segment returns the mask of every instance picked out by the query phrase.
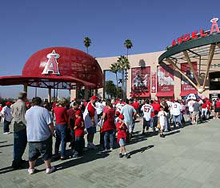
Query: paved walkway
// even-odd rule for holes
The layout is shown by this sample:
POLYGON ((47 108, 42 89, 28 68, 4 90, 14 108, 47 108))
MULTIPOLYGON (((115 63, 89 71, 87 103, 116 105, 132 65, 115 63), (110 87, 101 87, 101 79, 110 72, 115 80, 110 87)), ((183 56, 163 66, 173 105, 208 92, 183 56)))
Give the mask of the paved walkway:
MULTIPOLYGON (((7 135, 2 135, 2 126, 0 132, 0 187, 13 188, 19 187, 26 188, 31 188, 60 187, 64 188, 68 187, 81 188, 106 188, 115 187, 120 188, 129 187, 133 188, 137 187, 168 188, 220 188, 220 182, 220 120, 210 120, 209 122, 198 125, 190 126, 172 132, 163 139, 158 136, 144 137, 140 134, 141 127, 141 123, 137 124, 136 129, 136 134, 132 143, 127 148, 131 153, 131 159, 123 158, 119 160, 117 148, 113 152, 104 154, 98 151, 91 151, 85 154, 85 157, 78 159, 70 159, 63 161, 57 161, 52 163, 59 169, 54 173, 49 175, 45 174, 44 166, 41 161, 36 167, 41 171, 33 175, 29 176, 26 169, 22 169, 14 171, 10 169, 12 158, 12 144, 13 134, 7 135)), ((96 142, 98 143, 99 136, 96 134, 96 142)), ((28 159, 26 151, 24 158, 28 159)))

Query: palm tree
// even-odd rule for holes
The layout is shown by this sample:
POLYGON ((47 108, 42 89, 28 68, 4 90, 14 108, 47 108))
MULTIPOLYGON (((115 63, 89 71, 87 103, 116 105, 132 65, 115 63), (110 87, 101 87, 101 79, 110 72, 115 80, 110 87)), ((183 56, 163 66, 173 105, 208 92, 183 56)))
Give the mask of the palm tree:
POLYGON ((134 46, 133 45, 130 39, 126 39, 124 43, 124 45, 127 49, 127 59, 128 57, 128 49, 130 49, 134 46))
POLYGON ((111 71, 112 72, 116 74, 116 83, 117 81, 116 86, 116 94, 118 98, 117 90, 118 92, 118 72, 120 71, 120 67, 119 63, 114 63, 110 65, 112 66, 110 67, 111 71))
POLYGON ((123 56, 120 56, 117 61, 120 66, 120 71, 122 71, 122 87, 124 92, 123 93, 123 99, 127 98, 126 97, 126 90, 125 86, 126 88, 125 81, 125 72, 130 69, 130 64, 127 57, 123 56))
POLYGON ((91 43, 91 39, 89 37, 85 37, 84 40, 84 44, 87 50, 87 54, 88 52, 88 47, 90 47, 91 43))

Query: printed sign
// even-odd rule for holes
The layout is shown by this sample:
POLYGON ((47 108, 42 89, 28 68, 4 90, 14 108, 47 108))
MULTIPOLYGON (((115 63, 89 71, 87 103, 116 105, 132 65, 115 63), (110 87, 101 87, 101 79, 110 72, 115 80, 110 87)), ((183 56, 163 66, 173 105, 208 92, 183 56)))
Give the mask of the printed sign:
MULTIPOLYGON (((181 84, 181 91, 185 93, 195 93, 198 91, 185 79, 182 75, 181 84)), ((182 63, 181 66, 181 71, 186 74, 187 77, 191 79, 195 84, 196 82, 196 81, 194 77, 193 72, 192 72, 188 63, 182 63)), ((191 63, 193 64, 193 68, 197 74, 197 63, 195 62, 191 63)))
POLYGON ((157 70, 157 92, 174 92, 174 75, 171 73, 167 71, 163 68, 160 65, 157 70))
POLYGON ((150 91, 150 67, 146 67, 142 68, 138 67, 139 68, 132 68, 131 71, 131 85, 132 93, 140 93, 145 92, 149 93, 150 91))
POLYGON ((47 75, 48 74, 53 74, 60 75, 58 65, 57 59, 61 56, 54 51, 56 50, 53 50, 51 54, 50 52, 47 56, 48 60, 42 73, 43 74, 47 75))

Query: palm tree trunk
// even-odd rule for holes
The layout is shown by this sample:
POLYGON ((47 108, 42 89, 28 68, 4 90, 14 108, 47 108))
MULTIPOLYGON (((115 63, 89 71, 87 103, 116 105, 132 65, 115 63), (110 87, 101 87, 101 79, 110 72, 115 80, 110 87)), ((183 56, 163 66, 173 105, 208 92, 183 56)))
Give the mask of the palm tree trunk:
POLYGON ((116 71, 116 83, 117 81, 116 86, 116 98, 118 98, 118 76, 116 71))
POLYGON ((88 53, 88 47, 86 48, 87 50, 87 55, 88 53))
POLYGON ((124 88, 125 84, 124 74, 124 70, 122 70, 122 97, 124 101, 125 99, 125 86, 124 88))

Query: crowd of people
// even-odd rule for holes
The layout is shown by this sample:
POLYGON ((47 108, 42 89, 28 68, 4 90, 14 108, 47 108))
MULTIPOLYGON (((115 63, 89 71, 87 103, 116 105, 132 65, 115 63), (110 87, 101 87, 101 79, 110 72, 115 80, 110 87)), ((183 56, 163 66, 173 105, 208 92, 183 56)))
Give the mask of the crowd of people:
POLYGON ((202 99, 176 100, 151 100, 147 99, 140 101, 136 99, 116 100, 101 100, 96 96, 92 96, 89 101, 84 100, 80 101, 75 99, 70 102, 63 98, 56 102, 50 104, 47 100, 43 102, 39 96, 32 99, 31 103, 27 102, 27 93, 21 92, 18 96, 18 100, 12 104, 11 102, 6 102, 4 106, 0 105, 1 118, 3 118, 3 133, 7 135, 11 133, 8 125, 12 124, 14 137, 12 167, 16 169, 20 168, 25 161, 22 158, 28 142, 29 148, 29 164, 28 173, 31 174, 35 173, 35 164, 37 159, 41 156, 45 163, 46 171, 47 175, 55 171, 55 167, 51 166, 51 161, 52 157, 56 160, 64 160, 68 158, 66 150, 68 141, 71 149, 71 157, 82 157, 87 149, 97 149, 94 143, 94 136, 99 130, 100 138, 100 146, 103 152, 108 152, 113 150, 116 146, 115 140, 119 147, 119 158, 130 158, 130 154, 126 150, 125 145, 132 141, 133 134, 137 118, 143 118, 143 122, 142 135, 147 137, 150 127, 155 135, 159 134, 160 138, 165 138, 165 133, 177 128, 182 128, 188 124, 194 125, 207 120, 214 114, 214 118, 219 118, 220 106, 220 99, 212 101, 206 98, 202 99), (52 142, 54 136, 55 138, 55 154, 53 155, 52 142), (186 115, 191 118, 189 122, 185 120, 186 115), (87 142, 84 140, 85 134, 87 142))

